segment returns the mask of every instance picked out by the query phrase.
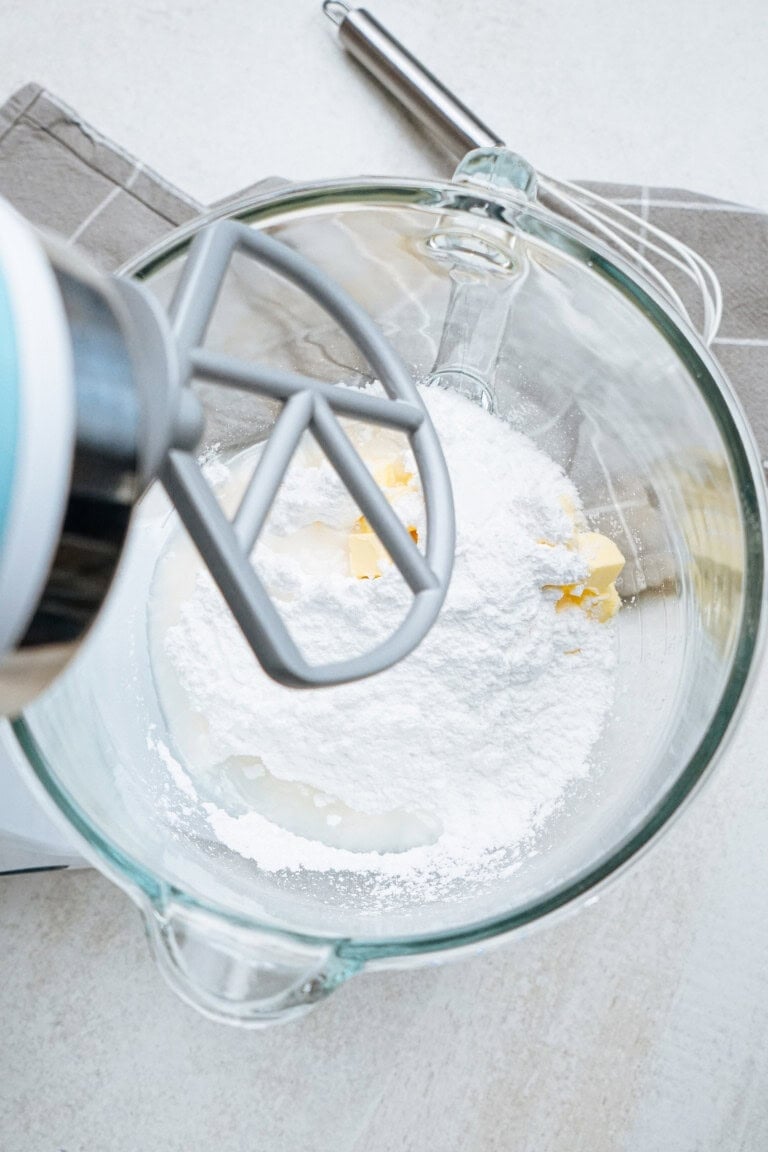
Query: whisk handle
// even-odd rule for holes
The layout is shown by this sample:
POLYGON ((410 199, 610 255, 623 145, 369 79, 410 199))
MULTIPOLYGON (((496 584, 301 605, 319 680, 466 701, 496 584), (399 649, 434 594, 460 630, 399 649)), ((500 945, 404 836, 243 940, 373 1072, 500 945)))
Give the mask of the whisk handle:
POLYGON ((325 0, 323 10, 337 27, 340 44, 388 91, 410 112, 426 126, 436 138, 456 156, 462 156, 469 150, 499 146, 504 143, 497 134, 480 120, 440 81, 372 16, 364 8, 350 8, 340 0, 325 0))

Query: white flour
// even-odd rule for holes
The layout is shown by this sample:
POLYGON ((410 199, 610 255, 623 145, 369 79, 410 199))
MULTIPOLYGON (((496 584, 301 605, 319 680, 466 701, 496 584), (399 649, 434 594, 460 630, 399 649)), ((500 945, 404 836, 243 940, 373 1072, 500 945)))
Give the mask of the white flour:
MULTIPOLYGON (((579 610, 554 611, 557 594, 544 586, 578 582, 586 576, 583 561, 565 546, 574 526, 564 507, 578 507, 578 494, 557 466, 524 437, 455 393, 429 388, 423 392, 447 459, 456 503, 457 547, 453 579, 439 620, 415 654, 375 679, 331 689, 300 691, 283 688, 264 675, 191 548, 177 540, 158 566, 150 617, 153 663, 160 699, 184 767, 172 765, 177 785, 203 809, 216 839, 268 871, 304 869, 364 872, 410 884, 469 874, 494 852, 521 843, 554 812, 567 786, 588 772, 590 754, 612 699, 615 626, 598 623, 579 610)), ((346 547, 358 511, 317 449, 308 440, 291 469, 256 554, 258 567, 296 640, 314 661, 338 659, 349 636, 357 639, 343 654, 370 647, 390 630, 411 600, 395 568, 387 567, 380 579, 357 580, 349 574, 346 547)), ((373 464, 411 458, 394 436, 357 425, 348 427, 359 450, 373 464)), ((419 487, 413 482, 388 493, 403 521, 424 533, 419 487)), ((253 454, 227 469, 217 465, 215 477, 226 502, 232 507, 256 458, 253 454)))

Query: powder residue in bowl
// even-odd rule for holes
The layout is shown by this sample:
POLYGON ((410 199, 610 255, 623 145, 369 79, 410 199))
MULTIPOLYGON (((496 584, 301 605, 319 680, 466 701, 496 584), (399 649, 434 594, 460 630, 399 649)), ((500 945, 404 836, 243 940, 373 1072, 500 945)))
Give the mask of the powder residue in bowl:
MULTIPOLYGON (((206 817, 215 839, 268 871, 304 869, 375 873, 392 881, 414 881, 419 875, 457 877, 475 870, 489 855, 527 840, 560 803, 566 789, 589 772, 590 755, 612 701, 615 625, 599 623, 580 610, 556 612, 554 586, 579 583, 585 576, 583 559, 569 545, 580 503, 577 491, 558 466, 523 435, 456 393, 432 387, 421 390, 445 453, 455 496, 457 539, 453 578, 439 620, 417 650, 395 667, 366 681, 308 692, 281 687, 262 671, 194 550, 177 535, 158 564, 150 609, 150 637, 156 685, 179 762, 173 769, 206 817)), ((359 579, 350 572, 349 537, 360 528, 359 511, 309 436, 298 450, 253 559, 292 634, 313 662, 328 661, 371 647, 390 631, 411 601, 396 568, 384 561, 379 578, 359 579)), ((426 531, 418 475, 406 441, 393 433, 350 422, 346 429, 404 522, 423 543, 426 531)), ((214 480, 223 505, 234 508, 261 451, 258 447, 227 464, 217 462, 214 480)))

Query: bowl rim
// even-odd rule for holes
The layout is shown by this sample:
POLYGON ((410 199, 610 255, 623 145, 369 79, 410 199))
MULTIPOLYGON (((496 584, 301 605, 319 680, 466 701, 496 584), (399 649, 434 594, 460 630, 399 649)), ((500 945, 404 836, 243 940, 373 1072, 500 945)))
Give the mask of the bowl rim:
POLYGON ((645 313, 686 365, 723 438, 739 494, 745 541, 744 601, 739 631, 726 684, 711 720, 694 753, 636 830, 619 839, 602 857, 540 898, 532 898, 515 910, 442 931, 395 936, 345 938, 277 922, 258 922, 206 897, 178 891, 171 881, 126 854, 95 826, 56 779, 23 712, 10 726, 27 765, 81 840, 87 857, 139 902, 163 903, 169 889, 199 910, 236 923, 329 946, 352 963, 375 965, 469 947, 551 920, 558 914, 595 899, 595 892, 640 857, 678 817, 711 773, 734 731, 753 685, 766 628, 762 607, 766 546, 766 502, 760 456, 744 411, 721 367, 695 332, 635 269, 581 228, 544 207, 495 188, 435 180, 365 177, 269 187, 217 206, 165 236, 120 268, 118 274, 146 281, 180 253, 203 226, 226 216, 257 226, 272 225, 304 208, 411 207, 432 211, 472 207, 498 222, 514 225, 594 268, 645 313))

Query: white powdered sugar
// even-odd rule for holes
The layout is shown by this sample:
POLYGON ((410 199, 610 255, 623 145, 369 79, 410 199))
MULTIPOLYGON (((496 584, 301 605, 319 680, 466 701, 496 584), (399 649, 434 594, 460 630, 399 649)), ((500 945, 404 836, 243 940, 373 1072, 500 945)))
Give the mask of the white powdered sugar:
MULTIPOLYGON (((278 686, 261 670, 195 552, 177 537, 158 565, 149 616, 155 682, 180 762, 172 770, 187 806, 191 798, 204 812, 215 839, 268 871, 307 869, 361 872, 409 885, 472 873, 495 853, 523 842, 555 811, 569 785, 585 776, 613 694, 615 624, 599 623, 577 608, 557 612, 554 585, 577 584, 586 576, 584 561, 566 544, 572 536, 579 495, 559 467, 520 433, 455 393, 431 387, 422 391, 449 465, 456 507, 457 543, 453 578, 439 620, 417 650, 397 666, 369 680, 335 688, 301 691, 278 686)), ((313 442, 307 438, 293 463, 255 555, 257 567, 296 641, 313 662, 333 660, 371 647, 390 632, 411 600, 396 569, 384 561, 380 579, 358 579, 349 571, 348 545, 360 513, 313 442)), ((419 486, 406 441, 379 429, 346 424, 350 437, 374 472, 392 465, 383 482, 394 509, 423 542, 425 529, 419 486)), ((258 448, 215 472, 223 503, 233 507, 258 456, 258 448)))

